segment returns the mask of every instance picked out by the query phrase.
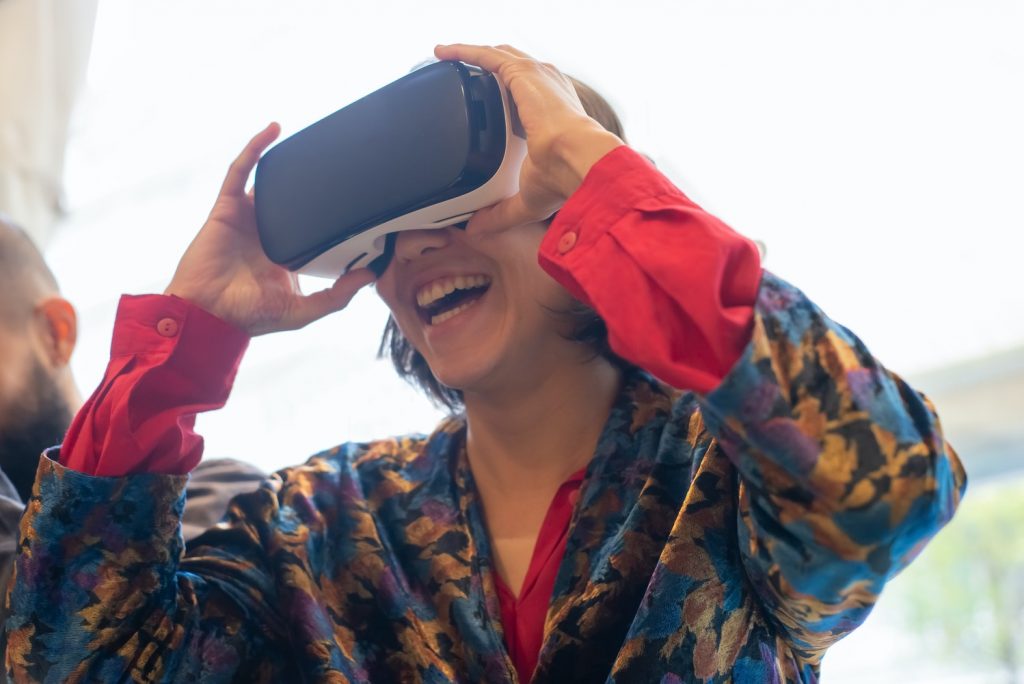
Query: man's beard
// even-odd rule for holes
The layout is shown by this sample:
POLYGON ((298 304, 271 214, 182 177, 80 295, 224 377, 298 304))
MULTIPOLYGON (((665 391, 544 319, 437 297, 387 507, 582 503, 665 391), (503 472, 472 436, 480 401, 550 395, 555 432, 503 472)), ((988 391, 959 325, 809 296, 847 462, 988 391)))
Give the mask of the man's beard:
POLYGON ((72 419, 72 411, 54 379, 37 359, 34 363, 26 388, 0 411, 0 467, 11 481, 23 501, 27 503, 34 482, 40 456, 43 450, 61 443, 72 419))

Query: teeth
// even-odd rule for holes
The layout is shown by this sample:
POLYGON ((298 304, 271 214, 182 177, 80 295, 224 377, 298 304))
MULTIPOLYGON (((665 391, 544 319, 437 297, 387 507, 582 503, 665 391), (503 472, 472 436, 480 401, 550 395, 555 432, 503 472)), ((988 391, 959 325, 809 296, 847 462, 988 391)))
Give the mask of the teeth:
POLYGON ((417 304, 421 307, 425 307, 458 289, 469 289, 483 286, 491 282, 488 277, 481 275, 461 275, 457 276, 451 276, 439 279, 422 287, 416 294, 417 304))
POLYGON ((434 316, 431 319, 431 325, 437 325, 457 315, 477 302, 474 300, 460 305, 455 308, 434 316))

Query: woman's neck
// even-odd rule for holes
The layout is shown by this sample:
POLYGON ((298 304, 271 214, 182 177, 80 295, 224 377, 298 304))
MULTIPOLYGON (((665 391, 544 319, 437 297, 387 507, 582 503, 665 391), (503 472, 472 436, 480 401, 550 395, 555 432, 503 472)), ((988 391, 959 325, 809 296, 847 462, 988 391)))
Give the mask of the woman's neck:
POLYGON ((465 393, 467 420, 467 454, 487 525, 495 570, 516 596, 520 593, 545 516, 559 487, 574 472, 588 465, 621 384, 621 372, 602 358, 559 363, 503 386, 503 392, 465 393))
POLYGON ((588 464, 621 384, 621 371, 603 358, 597 357, 583 362, 564 364, 552 372, 539 376, 533 384, 524 383, 505 392, 490 392, 485 395, 467 393, 465 400, 468 427, 467 452, 477 485, 485 497, 550 497, 560 484, 572 473, 588 464))

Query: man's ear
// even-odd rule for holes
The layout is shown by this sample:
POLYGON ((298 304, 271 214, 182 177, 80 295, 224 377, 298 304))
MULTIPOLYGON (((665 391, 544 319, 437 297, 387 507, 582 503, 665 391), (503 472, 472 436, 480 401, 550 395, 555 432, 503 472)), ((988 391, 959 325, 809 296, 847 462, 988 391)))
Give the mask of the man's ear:
POLYGON ((77 316, 73 306, 64 298, 57 296, 50 296, 39 302, 36 307, 36 317, 41 327, 40 332, 44 352, 52 365, 56 368, 67 366, 70 361, 77 339, 77 316))

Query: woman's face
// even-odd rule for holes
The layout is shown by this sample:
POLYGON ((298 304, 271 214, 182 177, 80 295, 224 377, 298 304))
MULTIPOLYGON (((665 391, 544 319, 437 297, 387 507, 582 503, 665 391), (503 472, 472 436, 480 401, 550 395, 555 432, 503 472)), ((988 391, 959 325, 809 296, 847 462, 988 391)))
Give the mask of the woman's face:
POLYGON ((553 366, 579 356, 579 345, 565 340, 566 324, 555 312, 565 310, 571 302, 570 295, 540 268, 536 255, 547 226, 536 222, 489 235, 470 235, 457 227, 402 232, 397 235, 394 258, 376 284, 377 291, 391 311, 405 338, 422 354, 437 378, 445 385, 468 392, 500 391, 503 386, 524 384, 553 366))

